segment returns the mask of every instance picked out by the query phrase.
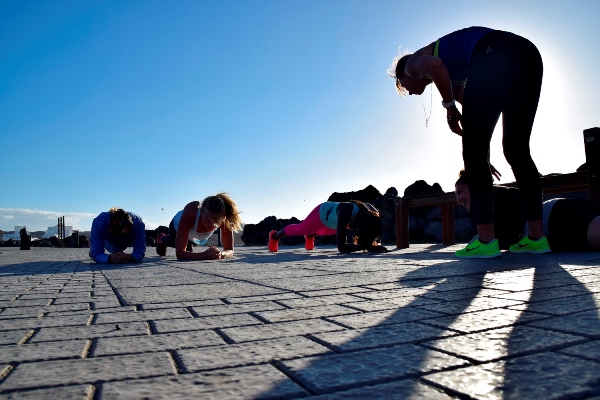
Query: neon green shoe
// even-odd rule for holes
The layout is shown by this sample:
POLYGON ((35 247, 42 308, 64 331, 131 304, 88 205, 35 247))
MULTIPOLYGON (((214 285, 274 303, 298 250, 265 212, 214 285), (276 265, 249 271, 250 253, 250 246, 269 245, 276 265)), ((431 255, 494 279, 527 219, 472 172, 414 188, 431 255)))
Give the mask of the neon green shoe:
POLYGON ((496 238, 491 242, 486 244, 479 241, 478 236, 475 236, 469 243, 466 247, 462 249, 455 252, 455 255, 460 258, 495 258, 501 256, 498 240, 496 238))
POLYGON ((519 241, 519 242, 509 247, 509 251, 513 253, 531 253, 539 254, 550 253, 551 250, 547 239, 545 235, 537 240, 530 239, 527 235, 523 235, 519 241))

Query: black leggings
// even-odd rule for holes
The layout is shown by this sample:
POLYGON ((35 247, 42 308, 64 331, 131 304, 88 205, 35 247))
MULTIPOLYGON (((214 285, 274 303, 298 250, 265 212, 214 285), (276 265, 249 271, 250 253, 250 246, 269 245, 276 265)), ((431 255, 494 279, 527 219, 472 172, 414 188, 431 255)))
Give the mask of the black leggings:
POLYGON ((528 221, 542 220, 542 191, 538 170, 530 155, 529 141, 540 95, 543 71, 542 59, 536 47, 528 40, 508 32, 494 31, 484 36, 475 47, 471 59, 470 71, 463 98, 463 157, 475 220, 477 225, 493 223, 493 181, 488 164, 490 140, 501 113, 503 117, 503 137, 502 141, 504 154, 513 171, 517 183, 528 221))
POLYGON ((169 247, 175 247, 175 241, 177 233, 177 232, 174 227, 174 219, 170 222, 169 227, 169 233, 161 239, 162 243, 169 247))

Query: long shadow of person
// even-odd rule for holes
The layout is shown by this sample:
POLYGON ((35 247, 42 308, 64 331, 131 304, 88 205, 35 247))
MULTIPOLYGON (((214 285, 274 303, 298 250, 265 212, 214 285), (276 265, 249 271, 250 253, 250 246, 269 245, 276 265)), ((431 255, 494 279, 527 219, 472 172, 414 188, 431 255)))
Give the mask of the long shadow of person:
MULTIPOLYGON (((441 395, 435 390, 414 379, 438 371, 452 370, 472 365, 468 359, 457 356, 444 349, 437 349, 430 344, 442 338, 449 338, 467 334, 460 327, 465 324, 459 320, 462 315, 472 314, 471 321, 481 316, 480 330, 501 327, 517 319, 520 311, 503 308, 523 303, 517 300, 491 298, 492 294, 507 292, 484 287, 486 274, 520 267, 496 261, 481 262, 470 260, 445 262, 413 270, 393 285, 386 284, 389 290, 356 294, 364 297, 365 301, 343 304, 362 313, 326 318, 348 330, 313 334, 309 338, 329 348, 334 353, 322 356, 278 361, 275 365, 312 395, 329 393, 328 397, 392 397, 399 398, 441 395), (489 310, 497 310, 494 315, 485 315, 489 310)), ((275 388, 259 397, 273 397, 278 395, 280 388, 275 388)))
MULTIPOLYGON (((600 342, 593 340, 600 338, 600 320, 598 316, 598 298, 585 284, 589 282, 598 292, 597 261, 593 261, 588 265, 578 260, 577 265, 569 266, 565 263, 538 263, 534 269, 524 270, 525 274, 503 281, 492 281, 484 283, 484 287, 496 290, 507 290, 505 294, 498 293, 495 297, 499 299, 524 301, 521 305, 507 306, 507 310, 518 311, 519 315, 512 325, 481 331, 473 331, 461 336, 437 341, 431 348, 449 352, 472 362, 476 366, 424 377, 423 380, 447 390, 476 398, 534 399, 545 398, 582 398, 598 392, 600 371, 600 342)), ((577 255, 560 255, 566 262, 573 258, 585 259, 585 253, 577 255)))

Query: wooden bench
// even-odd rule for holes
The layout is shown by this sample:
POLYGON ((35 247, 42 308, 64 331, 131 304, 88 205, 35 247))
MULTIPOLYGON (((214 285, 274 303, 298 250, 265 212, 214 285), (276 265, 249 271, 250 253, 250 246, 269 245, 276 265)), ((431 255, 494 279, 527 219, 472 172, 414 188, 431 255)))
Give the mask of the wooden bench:
MULTIPOLYGON (((589 190, 590 200, 600 203, 600 128, 584 129, 584 137, 587 171, 577 172, 566 174, 545 176, 541 178, 542 190, 545 195, 550 195, 589 190)), ((443 245, 455 245, 454 206, 458 205, 454 191, 440 194, 426 196, 405 198, 397 197, 395 204, 396 228, 396 248, 409 248, 409 207, 436 206, 441 208, 442 236, 443 245)), ((516 187, 516 181, 501 186, 516 187)))

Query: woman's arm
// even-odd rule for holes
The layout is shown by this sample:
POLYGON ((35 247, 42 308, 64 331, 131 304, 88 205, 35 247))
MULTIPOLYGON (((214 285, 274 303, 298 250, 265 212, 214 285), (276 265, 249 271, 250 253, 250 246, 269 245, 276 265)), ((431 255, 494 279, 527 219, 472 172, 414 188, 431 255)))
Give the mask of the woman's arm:
POLYGON ((337 208, 338 217, 336 237, 337 246, 339 253, 348 253, 363 250, 359 245, 352 244, 346 243, 346 236, 347 226, 351 221, 352 213, 354 209, 354 205, 351 203, 340 203, 337 208))
POLYGON ((177 233, 175 243, 176 256, 178 260, 199 260, 216 259, 220 258, 220 251, 213 247, 211 247, 205 251, 200 253, 195 253, 186 251, 189 233, 193 228, 198 210, 199 202, 195 201, 186 205, 184 209, 177 228, 177 233))
MULTIPOLYGON (((429 76, 438 89, 443 101, 448 103, 455 99, 449 74, 443 62, 439 57, 424 55, 419 55, 418 52, 410 57, 406 65, 405 72, 409 77, 418 78, 425 76, 429 76)), ((462 135, 462 129, 458 122, 461 121, 461 115, 456 106, 447 107, 447 120, 451 130, 458 135, 462 135)), ((459 104, 462 100, 462 92, 460 98, 459 104)))
POLYGON ((108 231, 108 217, 102 214, 93 219, 90 238, 90 251, 89 253, 91 257, 95 262, 104 264, 112 261, 112 259, 109 260, 109 255, 105 253, 104 244, 108 231))
POLYGON ((133 241, 133 250, 130 256, 130 262, 137 262, 142 261, 145 255, 146 247, 145 225, 142 219, 136 215, 133 217, 133 232, 134 236, 133 241))
POLYGON ((234 236, 232 231, 223 224, 220 226, 221 232, 221 238, 223 246, 223 251, 221 251, 221 259, 228 258, 232 258, 234 254, 234 236))

